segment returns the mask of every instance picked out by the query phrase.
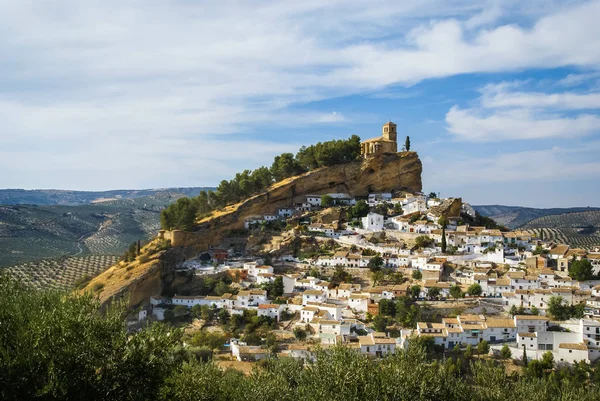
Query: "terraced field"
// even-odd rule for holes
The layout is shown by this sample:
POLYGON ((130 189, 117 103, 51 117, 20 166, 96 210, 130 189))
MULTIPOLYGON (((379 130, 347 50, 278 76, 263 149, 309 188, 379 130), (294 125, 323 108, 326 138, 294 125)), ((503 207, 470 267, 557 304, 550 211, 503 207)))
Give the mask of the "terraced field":
POLYGON ((27 285, 40 289, 69 289, 74 287, 77 283, 82 281, 87 277, 91 278, 103 272, 109 267, 118 261, 118 257, 110 255, 92 255, 94 256, 76 257, 71 257, 33 262, 29 262, 8 268, 6 269, 12 276, 17 278, 27 285))
POLYGON ((600 246, 600 235, 582 235, 571 229, 555 228, 535 228, 533 229, 527 229, 527 231, 539 237, 541 236, 540 232, 543 231, 543 238, 546 240, 552 240, 556 242, 567 244, 573 247, 588 249, 592 249, 600 246))

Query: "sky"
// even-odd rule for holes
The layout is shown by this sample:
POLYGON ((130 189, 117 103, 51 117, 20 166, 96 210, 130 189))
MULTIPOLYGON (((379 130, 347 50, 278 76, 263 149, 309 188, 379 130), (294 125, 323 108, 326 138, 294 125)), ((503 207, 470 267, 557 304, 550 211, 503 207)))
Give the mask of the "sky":
POLYGON ((453 1, 305 0, 301 1, 85 0, 0 0, 0 188, 44 188, 92 190, 194 186, 213 186, 243 170, 271 164, 275 154, 297 151, 300 146, 356 134, 365 139, 379 136, 384 122, 395 121, 401 142, 407 134, 423 163, 423 190, 458 197, 473 204, 497 204, 545 207, 600 206, 600 1, 492 1, 453 1))

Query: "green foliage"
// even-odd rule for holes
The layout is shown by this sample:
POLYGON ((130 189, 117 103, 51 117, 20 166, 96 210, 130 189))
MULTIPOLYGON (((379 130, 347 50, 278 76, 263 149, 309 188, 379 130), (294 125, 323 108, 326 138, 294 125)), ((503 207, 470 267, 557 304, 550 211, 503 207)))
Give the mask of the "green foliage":
POLYGON ((434 243, 433 239, 428 236, 424 235, 420 235, 422 236, 418 236, 415 240, 415 247, 419 249, 420 248, 426 248, 430 246, 434 243))
POLYGON ((359 200, 354 206, 349 207, 347 211, 347 215, 348 219, 361 218, 367 216, 370 210, 370 209, 367 203, 363 200, 359 200))
POLYGON ((402 215, 403 213, 402 205, 399 203, 395 203, 393 207, 393 214, 396 215, 402 215))
POLYGON ((304 171, 298 162, 291 153, 285 153, 279 156, 276 156, 270 170, 273 177, 276 182, 281 181, 289 177, 294 176, 300 174, 304 171))
MULTIPOLYGON (((0 277, 0 400, 146 400, 177 401, 216 400, 279 401, 306 400, 311 401, 334 400, 474 400, 579 400, 588 401, 600 399, 599 371, 584 363, 575 363, 571 368, 554 370, 552 359, 545 356, 522 376, 507 374, 503 366, 492 361, 474 361, 466 367, 450 358, 444 361, 431 361, 426 354, 436 350, 432 337, 422 336, 409 339, 408 350, 397 349, 397 354, 381 359, 366 358, 353 350, 341 347, 316 351, 316 361, 307 363, 283 357, 266 360, 248 376, 238 371, 221 369, 211 361, 211 347, 219 348, 220 342, 201 347, 180 348, 182 332, 159 323, 136 333, 128 333, 124 319, 124 309, 116 303, 101 314, 99 303, 91 297, 55 292, 36 292, 0 277)), ((232 316, 230 324, 239 328, 245 321, 244 338, 252 343, 261 343, 261 337, 274 346, 273 336, 268 336, 273 322, 248 312, 244 317, 232 316)), ((471 358, 474 350, 468 346, 464 357, 471 358)), ((198 338, 198 342, 211 344, 212 340, 198 338)))
POLYGON ((410 137, 408 136, 406 136, 404 148, 406 151, 410 151, 411 146, 410 137))
POLYGON ((367 266, 370 270, 372 272, 376 272, 380 271, 383 266, 384 262, 383 258, 381 256, 377 255, 370 260, 367 266))
POLYGON ((487 341, 483 340, 477 345, 477 351, 479 355, 485 355, 489 354, 490 350, 490 347, 487 341))
POLYGON ((394 300, 381 299, 378 304, 379 310, 379 315, 380 315, 392 318, 403 327, 414 327, 419 319, 420 317, 420 309, 411 297, 399 297, 394 300))
POLYGON ((422 272, 419 270, 413 270, 411 276, 414 280, 421 280, 422 278, 422 272))
POLYGON ((155 398, 164 380, 175 367, 177 361, 174 357, 175 348, 181 336, 180 332, 158 324, 134 334, 128 334, 125 322, 125 310, 123 305, 115 303, 101 315, 99 302, 90 295, 78 295, 52 291, 41 292, 28 289, 4 277, 0 277, 0 363, 0 400, 142 400, 155 398))
POLYGON ((374 317, 372 322, 372 326, 375 331, 381 332, 385 332, 387 329, 388 324, 390 323, 389 319, 385 316, 379 314, 374 317))
POLYGON ((547 311, 554 319, 559 320, 567 320, 571 318, 583 318, 584 313, 585 302, 575 305, 569 305, 563 297, 559 296, 552 296, 548 302, 547 311))
POLYGON ((507 227, 497 224, 496 221, 486 216, 483 216, 476 211, 476 215, 477 216, 473 217, 465 213, 461 213, 461 217, 464 223, 468 224, 472 226, 483 226, 489 229, 498 229, 502 231, 510 231, 507 227))
POLYGON ((501 349, 500 352, 500 354, 503 359, 507 359, 511 358, 512 354, 512 353, 508 345, 504 344, 501 349))
POLYGON ((441 249, 442 253, 446 253, 447 249, 447 242, 446 237, 445 224, 442 229, 442 230, 441 249))
POLYGON ((213 333, 205 331, 199 331, 193 335, 189 342, 193 346, 201 347, 203 346, 207 347, 212 350, 220 350, 224 345, 227 340, 227 337, 221 334, 217 333, 213 333))
POLYGON ((464 353, 464 357, 467 359, 469 359, 473 357, 473 346, 472 348, 471 344, 468 344, 466 348, 464 353))
POLYGON ((418 285, 414 285, 409 288, 409 295, 414 299, 418 298, 420 294, 421 290, 421 287, 418 285))
POLYGON ((450 287, 449 291, 450 295, 451 296, 456 299, 461 298, 462 298, 464 294, 463 293, 460 286, 456 285, 450 287))
POLYGON ((267 292, 268 297, 272 299, 282 296, 284 292, 283 278, 280 276, 278 276, 271 282, 263 284, 262 288, 266 290, 267 292))
POLYGON ((222 180, 215 191, 202 191, 197 198, 182 198, 161 212, 161 227, 168 230, 177 229, 188 231, 193 229, 195 218, 207 216, 216 209, 239 202, 247 198, 262 192, 275 182, 281 181, 289 177, 301 174, 316 168, 344 163, 356 160, 360 157, 360 138, 354 135, 347 140, 338 140, 320 143, 312 146, 301 148, 296 157, 291 153, 284 153, 275 157, 271 167, 260 167, 252 171, 246 170, 237 174, 232 180, 222 180))
POLYGON ((469 286, 467 291, 470 296, 480 296, 482 293, 482 288, 480 284, 476 283, 474 283, 469 286))
POLYGON ((123 255, 120 259, 125 262, 129 262, 133 261, 140 255, 141 247, 141 240, 138 240, 132 243, 131 243, 127 250, 123 255))
POLYGON ((334 198, 329 195, 323 195, 321 198, 321 206, 324 207, 329 207, 334 205, 334 198))
POLYGON ((342 267, 338 265, 335 269, 333 274, 330 280, 330 282, 332 286, 333 287, 337 286, 342 283, 352 283, 353 279, 352 275, 348 272, 342 267))
POLYGON ((295 338, 301 341, 303 341, 307 338, 307 334, 306 330, 305 330, 300 327, 296 327, 293 331, 295 338))
POLYGON ((569 276, 574 279, 579 281, 583 281, 590 280, 594 278, 593 269, 591 262, 587 259, 582 259, 580 260, 576 260, 572 262, 569 268, 569 276))
POLYGON ((436 287, 430 287, 428 290, 427 294, 429 298, 433 300, 438 299, 441 293, 441 292, 440 288, 436 287))
POLYGON ((320 143, 306 147, 302 147, 296 155, 296 160, 300 168, 307 171, 315 169, 320 167, 329 166, 346 163, 360 159, 360 137, 353 135, 347 140, 337 140, 320 143))

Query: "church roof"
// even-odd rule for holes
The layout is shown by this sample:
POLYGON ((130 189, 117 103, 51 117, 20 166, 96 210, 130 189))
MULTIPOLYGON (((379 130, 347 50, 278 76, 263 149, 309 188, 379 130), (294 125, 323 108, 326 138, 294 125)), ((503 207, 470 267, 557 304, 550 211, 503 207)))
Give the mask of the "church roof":
POLYGON ((376 137, 378 138, 373 138, 362 141, 362 143, 382 142, 385 142, 394 143, 395 141, 388 140, 383 138, 384 137, 376 137))
POLYGON ((384 124, 384 126, 387 125, 397 126, 398 125, 390 121, 388 123, 384 124))

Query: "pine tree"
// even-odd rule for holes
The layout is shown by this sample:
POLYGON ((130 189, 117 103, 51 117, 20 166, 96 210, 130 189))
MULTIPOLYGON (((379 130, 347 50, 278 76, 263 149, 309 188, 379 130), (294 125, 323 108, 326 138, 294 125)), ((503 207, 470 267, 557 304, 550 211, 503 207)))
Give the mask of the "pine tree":
POLYGON ((406 151, 410 151, 410 146, 411 146, 410 142, 410 138, 411 137, 407 136, 405 142, 405 149, 406 151))
POLYGON ((524 365, 526 368, 528 364, 526 349, 525 345, 523 345, 523 359, 522 357, 524 365))
POLYGON ((445 253, 447 248, 446 236, 445 227, 443 227, 442 230, 441 248, 442 253, 445 253))

